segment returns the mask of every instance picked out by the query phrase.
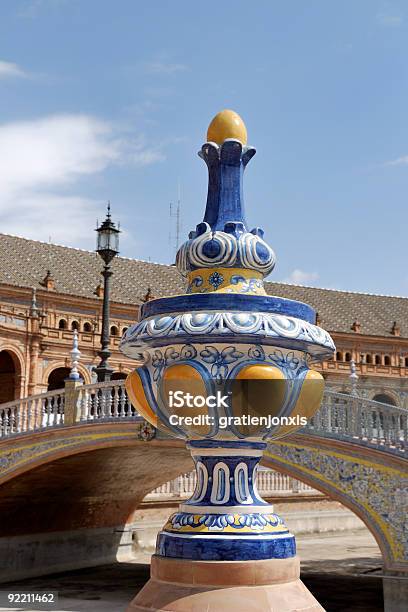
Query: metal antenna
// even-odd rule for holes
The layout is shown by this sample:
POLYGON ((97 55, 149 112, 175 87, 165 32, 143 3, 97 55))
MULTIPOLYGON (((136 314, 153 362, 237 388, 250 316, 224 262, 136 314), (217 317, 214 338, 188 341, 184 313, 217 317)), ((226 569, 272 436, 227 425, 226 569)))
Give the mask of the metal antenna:
POLYGON ((174 252, 177 252, 180 243, 181 227, 181 190, 180 181, 178 181, 178 194, 177 203, 174 210, 174 204, 170 202, 169 212, 170 220, 170 224, 172 223, 172 219, 175 219, 175 235, 173 236, 170 230, 169 238, 169 242, 173 245, 174 252))
POLYGON ((176 248, 178 249, 180 243, 181 223, 180 210, 181 212, 181 187, 180 180, 178 180, 178 198, 177 202, 176 223, 176 248))

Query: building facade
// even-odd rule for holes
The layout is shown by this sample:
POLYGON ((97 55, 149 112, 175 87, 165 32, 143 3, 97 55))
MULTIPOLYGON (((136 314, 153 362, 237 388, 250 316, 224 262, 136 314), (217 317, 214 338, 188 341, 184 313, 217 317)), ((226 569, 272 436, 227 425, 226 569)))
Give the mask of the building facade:
MULTIPOLYGON (((78 330, 81 358, 79 370, 85 384, 94 381, 93 369, 99 362, 103 291, 101 280, 101 262, 95 253, 7 235, 0 235, 0 403, 62 387, 69 372, 73 330, 78 330)), ((341 392, 350 392, 350 365, 354 360, 358 377, 358 392, 368 398, 408 408, 408 298, 373 295, 266 282, 267 293, 307 302, 317 311, 316 322, 333 336, 337 349, 335 359, 321 364, 320 369, 329 385, 341 392)), ((114 371, 113 378, 124 378, 135 365, 118 350, 121 335, 138 317, 141 304, 151 298, 183 293, 184 282, 175 267, 118 257, 113 262, 110 332, 111 367, 114 371)))

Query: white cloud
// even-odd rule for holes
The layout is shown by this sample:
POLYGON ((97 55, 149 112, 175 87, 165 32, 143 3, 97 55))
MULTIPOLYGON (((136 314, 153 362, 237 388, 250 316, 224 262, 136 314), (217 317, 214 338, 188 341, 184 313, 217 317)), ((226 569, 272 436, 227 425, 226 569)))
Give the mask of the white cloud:
POLYGON ((26 188, 38 188, 47 185, 57 185, 70 182, 80 175, 93 173, 101 170, 120 155, 118 144, 112 137, 112 130, 108 124, 87 116, 77 115, 58 115, 32 121, 22 121, 0 125, 0 190, 5 191, 26 188))
POLYGON ((394 160, 389 161, 384 164, 387 166, 391 166, 408 165, 408 155, 404 155, 406 156, 402 156, 394 160))
POLYGON ((17 65, 17 64, 0 60, 0 79, 7 78, 24 77, 28 76, 26 72, 17 65))
POLYGON ((54 115, 35 120, 14 122, 0 125, 0 231, 46 240, 51 236, 53 240, 65 243, 80 244, 90 239, 97 214, 101 212, 101 202, 81 195, 78 182, 85 177, 100 173, 113 164, 129 164, 141 167, 160 161, 164 157, 160 149, 149 147, 142 137, 132 137, 128 134, 123 135, 110 123, 85 115, 54 115))
POLYGON ((403 20, 402 16, 398 15, 394 15, 385 13, 379 13, 376 15, 376 19, 377 23, 383 26, 388 27, 398 27, 402 25, 403 21, 403 20))
POLYGON ((188 70, 188 66, 184 64, 180 63, 175 63, 159 61, 153 62, 145 62, 144 67, 145 72, 152 74, 157 74, 170 75, 181 72, 184 72, 188 70))
POLYGON ((303 271, 299 269, 295 269, 287 278, 285 278, 283 282, 302 285, 317 281, 320 276, 315 272, 309 272, 303 271))
MULTIPOLYGON (((52 242, 86 248, 93 248, 93 230, 96 226, 96 219, 104 214, 106 203, 79 196, 67 196, 43 192, 28 194, 22 193, 18 195, 17 209, 5 215, 0 211, 2 232, 47 241, 51 238, 52 242)), ((12 199, 11 205, 16 204, 16 199, 12 199)))
POLYGON ((37 17, 43 10, 47 10, 52 9, 56 10, 62 7, 70 2, 70 0, 27 0, 21 4, 17 11, 17 16, 20 18, 29 19, 33 19, 37 17))
POLYGON ((143 137, 140 137, 136 139, 123 139, 117 143, 121 151, 119 158, 116 163, 130 164, 141 167, 165 160, 165 156, 161 148, 164 143, 163 143, 158 147, 149 147, 143 137))

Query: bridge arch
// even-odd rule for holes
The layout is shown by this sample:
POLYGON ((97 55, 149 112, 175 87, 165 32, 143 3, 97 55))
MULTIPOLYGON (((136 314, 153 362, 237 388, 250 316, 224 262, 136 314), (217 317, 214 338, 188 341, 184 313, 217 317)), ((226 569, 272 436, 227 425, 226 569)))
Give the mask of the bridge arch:
MULTIPOLYGON (((4 440, 0 448, 0 460, 3 465, 0 492, 0 498, 8 488, 8 481, 20 483, 16 490, 21 494, 21 483, 28 482, 32 490, 37 490, 33 481, 39 476, 55 489, 45 491, 44 486, 38 486, 39 495, 45 495, 42 501, 45 505, 55 497, 57 490, 64 496, 68 487, 73 501, 77 492, 86 499, 125 499, 124 503, 115 502, 115 521, 126 522, 142 498, 154 488, 191 468, 191 460, 181 440, 155 440, 142 442, 142 422, 116 423, 75 425, 74 426, 35 433, 20 437, 17 444, 15 439, 4 440), (110 464, 115 466, 115 487, 119 482, 126 494, 115 489, 114 495, 108 495, 101 482, 110 464), (68 486, 67 478, 75 481, 68 486), (83 475, 87 468, 90 476, 83 475), (46 477, 53 474, 53 481, 46 477), (130 500, 128 493, 133 490, 130 500), (167 447, 173 451, 166 452, 167 447)), ((394 571, 408 571, 408 545, 404 503, 404 483, 408 483, 406 460, 382 451, 343 441, 299 434, 269 445, 264 458, 264 464, 306 483, 339 501, 357 515, 373 534, 383 554, 385 568, 394 571)), ((78 527, 79 517, 89 517, 89 508, 76 501, 72 503, 79 505, 73 514, 78 527)), ((102 502, 99 508, 100 516, 106 516, 102 502)))
POLYGON ((0 478, 0 502, 2 506, 2 524, 0 536, 21 535, 29 533, 90 528, 113 527, 128 523, 143 497, 151 490, 187 471, 192 470, 193 462, 183 442, 175 440, 158 440, 144 441, 141 431, 143 423, 126 423, 92 424, 40 432, 2 443, 0 449, 0 460, 3 466, 0 478), (28 497, 31 504, 25 504, 28 497))
POLYGON ((2 574, 2 581, 113 562, 121 552, 131 553, 134 515, 142 500, 149 491, 182 473, 191 470, 193 462, 183 443, 172 440, 158 440, 144 441, 142 432, 143 422, 85 424, 38 432, 0 441, 0 462, 2 469, 0 481, 0 503, 2 510, 2 520, 0 524, 0 538, 18 538, 24 550, 18 546, 3 547, 0 551, 0 564, 5 570, 2 574))
POLYGON ((305 483, 339 501, 359 517, 374 536, 382 553, 385 570, 406 572, 408 568, 408 526, 405 519, 405 491, 403 483, 408 483, 408 471, 406 465, 406 460, 390 456, 379 450, 358 447, 357 444, 308 436, 296 435, 284 440, 270 444, 264 456, 264 465, 287 474, 305 483))

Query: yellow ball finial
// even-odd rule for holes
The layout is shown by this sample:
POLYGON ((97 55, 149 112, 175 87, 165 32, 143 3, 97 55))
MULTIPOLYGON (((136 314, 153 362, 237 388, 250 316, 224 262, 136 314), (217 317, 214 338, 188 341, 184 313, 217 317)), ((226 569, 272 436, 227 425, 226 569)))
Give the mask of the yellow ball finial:
POLYGON ((229 110, 223 110, 216 115, 211 122, 208 128, 207 135, 207 142, 214 142, 220 145, 227 139, 232 138, 240 141, 243 145, 247 145, 247 132, 246 127, 242 119, 235 111, 229 110))

